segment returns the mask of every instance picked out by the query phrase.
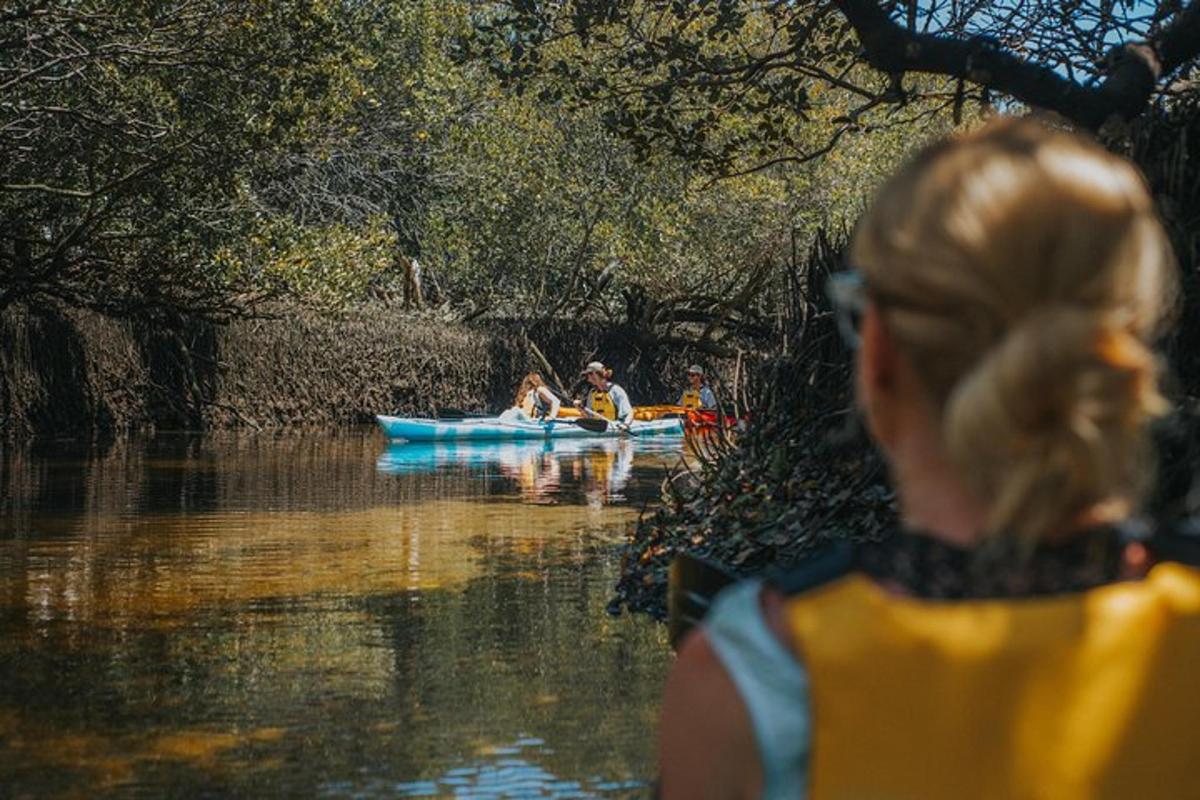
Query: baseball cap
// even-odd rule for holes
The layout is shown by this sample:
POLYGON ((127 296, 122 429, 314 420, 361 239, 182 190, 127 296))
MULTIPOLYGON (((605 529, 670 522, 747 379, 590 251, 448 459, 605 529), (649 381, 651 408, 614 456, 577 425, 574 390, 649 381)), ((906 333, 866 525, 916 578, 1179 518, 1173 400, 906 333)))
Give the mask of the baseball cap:
POLYGON ((599 373, 603 373, 605 370, 603 363, 598 361, 593 361, 588 363, 580 375, 586 375, 594 372, 599 373))
POLYGON ((692 364, 687 370, 687 374, 698 374, 702 376, 704 375, 704 370, 700 365, 692 364))

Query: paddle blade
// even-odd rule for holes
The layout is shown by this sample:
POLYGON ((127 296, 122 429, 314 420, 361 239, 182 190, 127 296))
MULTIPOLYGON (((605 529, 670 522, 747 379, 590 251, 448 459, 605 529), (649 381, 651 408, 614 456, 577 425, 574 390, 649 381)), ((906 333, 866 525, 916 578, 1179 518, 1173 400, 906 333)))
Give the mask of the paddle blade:
POLYGON ((607 431, 609 424, 607 420, 587 417, 581 417, 564 420, 591 432, 602 433, 607 431))

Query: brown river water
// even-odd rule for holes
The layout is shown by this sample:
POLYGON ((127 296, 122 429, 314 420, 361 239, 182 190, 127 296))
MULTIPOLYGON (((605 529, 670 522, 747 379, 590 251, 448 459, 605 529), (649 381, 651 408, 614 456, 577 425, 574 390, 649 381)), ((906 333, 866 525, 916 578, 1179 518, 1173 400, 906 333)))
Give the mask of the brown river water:
POLYGON ((612 618, 604 611, 618 572, 616 548, 640 509, 657 498, 666 469, 682 458, 682 441, 518 443, 465 446, 387 445, 373 429, 331 435, 161 436, 96 449, 61 443, 0 450, 0 797, 644 797, 653 774, 656 713, 670 656, 663 628, 644 618, 612 618))

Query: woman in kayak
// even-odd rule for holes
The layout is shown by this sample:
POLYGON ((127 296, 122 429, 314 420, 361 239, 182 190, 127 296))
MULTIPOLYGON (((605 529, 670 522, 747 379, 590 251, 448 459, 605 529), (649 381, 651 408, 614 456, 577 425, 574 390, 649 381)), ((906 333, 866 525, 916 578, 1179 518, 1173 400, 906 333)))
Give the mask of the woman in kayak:
POLYGON ((530 372, 525 376, 518 389, 514 401, 514 407, 519 409, 528 417, 532 419, 556 419, 561 405, 559 398, 548 388, 539 372, 530 372))
POLYGON ((612 370, 605 367, 601 362, 593 361, 588 364, 581 374, 592 388, 584 402, 576 400, 574 404, 582 410, 588 417, 607 419, 627 428, 633 422, 633 408, 624 389, 611 381, 612 370))
POLYGON ((1195 796, 1196 722, 1200 717, 1194 670, 1200 661, 1200 573, 1187 550, 1194 537, 1136 522, 1150 484, 1152 447, 1147 424, 1169 408, 1159 390, 1159 363, 1151 348, 1175 302, 1175 266, 1149 191, 1133 166, 1090 141, 1025 120, 1003 119, 925 150, 886 184, 857 230, 849 254, 857 269, 831 276, 830 291, 847 343, 856 348, 856 392, 869 432, 889 462, 901 525, 882 541, 828 549, 787 577, 735 585, 717 597, 701 630, 684 641, 666 686, 659 737, 663 798, 1066 798, 1195 796))

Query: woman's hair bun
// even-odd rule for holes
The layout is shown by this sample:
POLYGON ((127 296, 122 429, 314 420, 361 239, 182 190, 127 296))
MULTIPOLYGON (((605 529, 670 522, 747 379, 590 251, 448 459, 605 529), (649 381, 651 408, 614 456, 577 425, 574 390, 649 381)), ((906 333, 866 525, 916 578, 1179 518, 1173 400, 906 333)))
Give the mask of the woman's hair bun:
POLYGON ((1144 434, 1144 423, 1168 407, 1157 389, 1158 362, 1148 346, 1104 312, 1061 305, 1037 310, 1011 327, 1003 337, 952 390, 944 407, 942 433, 951 460, 962 467, 978 496, 990 498, 989 529, 997 531, 1042 533, 1072 514, 1146 483, 1150 475, 1150 458, 1144 434))

